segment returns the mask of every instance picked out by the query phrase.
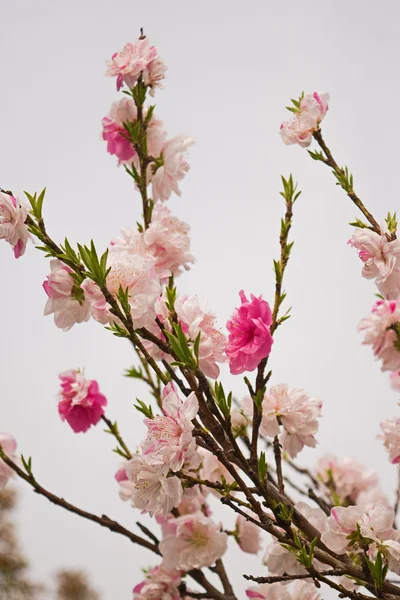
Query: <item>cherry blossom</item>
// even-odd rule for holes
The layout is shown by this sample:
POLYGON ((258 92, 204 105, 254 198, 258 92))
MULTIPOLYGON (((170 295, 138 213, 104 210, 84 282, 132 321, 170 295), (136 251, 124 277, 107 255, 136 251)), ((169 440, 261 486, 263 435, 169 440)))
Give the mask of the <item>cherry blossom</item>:
POLYGON ((306 581, 301 581, 299 580, 294 582, 294 584, 291 593, 292 600, 320 600, 321 596, 318 590, 313 583, 309 583, 306 581))
POLYGON ((164 388, 162 404, 163 414, 151 419, 145 419, 145 423, 148 429, 148 436, 143 446, 143 452, 145 457, 154 464, 163 464, 168 467, 174 472, 179 471, 185 463, 190 463, 196 451, 196 443, 192 435, 193 425, 192 420, 196 417, 198 410, 198 400, 192 392, 183 402, 170 384, 164 388))
POLYGON ((230 365, 230 370, 232 374, 240 374, 246 371, 252 371, 257 367, 261 360, 267 357, 270 353, 273 341, 270 331, 270 327, 272 323, 272 314, 269 306, 267 302, 263 300, 261 296, 257 298, 251 294, 251 301, 248 301, 244 292, 240 290, 241 306, 235 309, 231 319, 227 324, 227 328, 229 332, 228 343, 226 351, 230 365))
POLYGON ((54 314, 54 321, 57 327, 65 331, 69 331, 74 324, 85 322, 89 320, 90 316, 90 308, 83 291, 80 287, 76 285, 71 275, 72 271, 69 267, 56 259, 50 261, 51 271, 44 282, 43 287, 48 297, 44 311, 44 315, 54 314))
POLYGON ((104 413, 104 408, 107 404, 107 400, 105 396, 100 393, 97 381, 93 380, 89 380, 78 370, 71 370, 60 374, 59 377, 61 381, 61 390, 59 396, 58 410, 62 420, 67 421, 75 433, 86 432, 92 425, 96 425, 99 421, 104 413))
POLYGON ((292 600, 291 596, 287 587, 281 583, 277 582, 272 584, 262 584, 257 586, 253 586, 247 589, 246 592, 247 597, 253 600, 292 600))
POLYGON ((178 587, 181 582, 181 577, 179 571, 165 569, 162 564, 159 566, 155 567, 146 573, 146 579, 135 587, 133 590, 133 600, 179 600, 181 597, 178 587))
POLYGON ((160 543, 160 549, 166 568, 171 568, 187 570, 214 565, 215 561, 223 556, 227 548, 227 535, 220 531, 220 526, 215 524, 212 520, 200 513, 196 513, 191 515, 187 515, 177 518, 174 522, 176 529, 174 534, 167 535, 160 543))
MULTIPOLYGON (((200 475, 201 479, 210 481, 214 483, 222 483, 222 478, 224 478, 228 484, 234 481, 232 476, 223 464, 218 460, 217 456, 202 448, 199 451, 202 457, 202 463, 200 471, 200 475)), ((210 492, 220 498, 220 494, 214 490, 210 488, 210 492)))
POLYGON ((142 456, 136 455, 126 464, 126 472, 128 479, 132 482, 134 487, 131 498, 132 503, 135 507, 147 512, 152 516, 160 513, 166 516, 171 510, 179 505, 183 496, 183 492, 181 482, 176 476, 168 477, 166 468, 162 465, 156 465, 149 462, 142 456))
POLYGON ((375 356, 382 361, 382 370, 396 371, 400 370, 400 351, 396 349, 397 334, 392 328, 400 319, 400 306, 398 302, 394 300, 378 300, 373 307, 370 315, 361 320, 358 327, 359 331, 364 332, 364 337, 363 344, 371 345, 375 356))
MULTIPOLYGON (((2 450, 6 456, 16 464, 20 467, 20 459, 16 455, 17 443, 15 439, 11 434, 7 433, 0 432, 0 445, 2 450)), ((0 461, 0 491, 5 487, 9 480, 11 478, 15 477, 15 473, 13 469, 6 464, 1 458, 0 461)))
POLYGON ((348 507, 336 507, 332 508, 330 516, 327 519, 327 529, 323 533, 321 537, 324 544, 330 549, 339 554, 345 552, 348 546, 349 542, 348 536, 356 530, 357 524, 361 519, 363 515, 361 508, 356 506, 350 506, 348 507))
POLYGON ((362 492, 375 490, 378 482, 377 474, 360 463, 349 457, 339 460, 335 455, 327 454, 318 460, 316 468, 316 473, 317 477, 325 486, 326 494, 329 496, 333 487, 336 500, 334 501, 342 504, 346 502, 351 503, 358 503, 362 492))
POLYGON ((260 430, 263 435, 273 437, 280 433, 280 427, 283 426, 283 432, 280 437, 280 441, 284 450, 294 459, 304 446, 315 447, 317 443, 315 435, 318 430, 318 418, 321 412, 322 402, 315 398, 310 398, 303 389, 289 389, 285 383, 269 388, 264 396, 262 421, 260 430))
POLYGON ((295 113, 293 117, 288 121, 281 124, 280 132, 282 139, 286 145, 298 143, 301 147, 306 147, 310 145, 312 141, 312 136, 314 132, 318 130, 320 123, 324 117, 328 109, 329 94, 324 92, 314 92, 303 97, 300 101, 299 109, 295 113))
POLYGON ((400 292, 400 264, 398 264, 398 260, 400 253, 400 241, 397 239, 389 242, 384 232, 379 234, 366 228, 364 229, 357 228, 348 242, 358 250, 358 254, 364 264, 362 272, 363 277, 374 280, 381 294, 386 298, 390 300, 395 300, 398 296, 400 292))
POLYGON ((115 479, 119 485, 119 495, 121 499, 125 502, 131 500, 133 491, 134 491, 134 487, 133 483, 129 480, 126 471, 126 467, 127 461, 125 461, 119 468, 115 474, 115 479))
POLYGON ((114 54, 108 64, 108 68, 106 75, 113 77, 117 77, 117 91, 121 88, 124 82, 128 87, 133 88, 142 73, 144 83, 152 88, 152 92, 155 87, 161 87, 161 83, 165 76, 166 66, 158 55, 156 47, 151 45, 147 37, 137 39, 134 44, 128 42, 121 51, 114 54))
POLYGON ((261 529, 254 523, 248 520, 243 515, 239 515, 236 521, 236 539, 242 551, 252 554, 258 554, 261 548, 261 529))
POLYGON ((389 455, 389 459, 392 464, 396 464, 400 463, 400 418, 393 417, 393 418, 385 420, 381 424, 382 435, 379 435, 378 438, 383 440, 386 449, 389 455))
POLYGON ((13 248, 15 258, 19 258, 24 254, 29 236, 28 230, 25 223, 28 213, 28 207, 18 201, 15 197, 10 194, 0 191, 0 239, 5 239, 13 248))
POLYGON ((187 150, 194 143, 194 139, 190 137, 186 137, 182 135, 179 135, 166 141, 162 148, 160 158, 156 157, 157 161, 156 165, 150 165, 153 173, 151 178, 152 186, 152 198, 154 202, 168 200, 173 192, 180 197, 181 193, 178 183, 184 178, 190 167, 185 158, 187 150))
POLYGON ((397 391, 400 391, 400 370, 395 370, 397 371, 393 371, 390 375, 390 380, 392 388, 397 391))

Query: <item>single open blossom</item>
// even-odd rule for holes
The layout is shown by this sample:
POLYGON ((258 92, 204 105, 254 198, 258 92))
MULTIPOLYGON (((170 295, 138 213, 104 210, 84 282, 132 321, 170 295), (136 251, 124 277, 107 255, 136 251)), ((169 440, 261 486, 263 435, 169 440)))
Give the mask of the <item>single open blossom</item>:
MULTIPOLYGON (((0 432, 0 445, 2 450, 6 456, 19 466, 20 466, 20 459, 16 455, 17 443, 15 439, 12 435, 8 433, 4 433, 0 432)), ((4 488, 10 478, 15 477, 15 472, 0 458, 0 491, 4 488)))
POLYGON ((146 573, 146 579, 133 588, 133 600, 179 600, 181 597, 178 587, 181 582, 181 577, 179 571, 166 569, 161 565, 156 567, 155 567, 146 573))
POLYGON ((242 551, 252 554, 258 554, 261 548, 261 529, 254 523, 246 519, 243 515, 239 515, 236 521, 236 539, 242 551))
POLYGON ((148 435, 143 447, 144 456, 153 464, 159 464, 164 465, 174 472, 180 471, 185 463, 190 463, 196 452, 196 443, 192 433, 194 426, 192 422, 198 411, 198 402, 194 392, 182 401, 172 386, 168 384, 163 392, 162 406, 163 414, 150 419, 145 419, 145 423, 148 429, 148 435))
POLYGON ((44 282, 43 287, 48 297, 44 311, 44 316, 54 313, 54 321, 56 325, 64 331, 70 330, 74 324, 85 322, 90 318, 89 304, 86 299, 83 290, 76 286, 71 274, 72 270, 57 259, 50 260, 51 271, 44 282))
POLYGON ((220 526, 215 524, 212 520, 200 513, 191 514, 180 517, 175 520, 176 529, 174 534, 167 535, 160 543, 160 550, 164 559, 164 563, 167 568, 172 568, 186 570, 205 567, 213 565, 217 559, 221 558, 225 554, 227 547, 227 535, 220 531, 220 526))
POLYGON ((248 301, 244 291, 240 291, 241 306, 235 309, 231 319, 227 323, 227 328, 229 332, 228 343, 226 351, 229 361, 231 374, 237 374, 254 370, 262 360, 270 354, 273 341, 270 331, 270 327, 272 323, 272 314, 269 306, 267 302, 263 300, 261 296, 257 298, 251 294, 251 301, 248 301))
POLYGON ((323 543, 330 549, 339 554, 341 554, 346 551, 350 542, 348 536, 357 530, 357 523, 361 520, 363 513, 360 507, 355 506, 343 507, 338 506, 331 509, 331 513, 327 520, 327 529, 323 533, 321 537, 323 543))
MULTIPOLYGON (((210 481, 214 483, 222 483, 222 478, 225 478, 226 482, 229 484, 233 482, 233 477, 222 463, 218 460, 217 456, 202 448, 199 451, 202 457, 202 463, 200 471, 200 475, 201 479, 210 481)), ((210 487, 210 492, 219 497, 221 495, 210 487)))
POLYGON ((158 514, 168 515, 172 509, 179 505, 183 496, 183 489, 180 481, 176 476, 168 477, 167 474, 168 470, 164 465, 152 464, 143 456, 136 455, 126 464, 126 473, 129 479, 133 484, 133 489, 131 499, 132 503, 135 507, 147 512, 152 516, 158 514))
POLYGON ((292 600, 290 593, 287 587, 281 583, 277 582, 272 584, 263 584, 251 587, 246 590, 246 595, 249 599, 254 600, 292 600))
POLYGON ((382 435, 378 436, 378 438, 383 440, 386 449, 389 455, 389 459, 392 464, 396 464, 400 463, 400 418, 393 417, 393 418, 385 420, 381 424, 382 435))
POLYGON ((58 410, 62 420, 66 420, 75 433, 82 432, 86 432, 92 425, 96 425, 104 414, 104 408, 107 404, 107 400, 105 396, 100 393, 97 381, 93 380, 89 380, 78 370, 71 370, 60 374, 59 377, 61 381, 61 390, 59 396, 58 410))
POLYGON ((293 589, 292 587, 291 594, 292 600, 320 600, 321 596, 318 590, 313 583, 309 583, 306 581, 301 581, 299 580, 294 582, 293 589))
POLYGON ((128 42, 121 51, 114 54, 108 64, 107 76, 117 77, 117 89, 119 90, 124 83, 132 89, 141 74, 142 73, 144 83, 152 88, 161 87, 165 74, 166 69, 165 65, 158 55, 156 47, 151 45, 147 37, 143 38, 139 38, 134 44, 128 42))
MULTIPOLYGON (((117 156, 120 164, 129 164, 133 162, 136 168, 139 170, 139 161, 134 146, 128 138, 128 134, 124 127, 124 123, 134 123, 137 119, 137 108, 132 98, 125 97, 120 100, 113 103, 109 114, 101 120, 103 128, 102 134, 103 140, 107 142, 107 150, 109 154, 117 156)), ((150 156, 159 156, 166 138, 166 133, 163 122, 153 113, 146 130, 147 151, 150 156)), ((143 118, 146 118, 147 112, 146 106, 142 110, 143 118)))
POLYGON ((329 498, 332 487, 335 493, 336 502, 345 503, 358 504, 362 493, 376 489, 378 481, 377 474, 373 471, 360 463, 349 457, 340 460, 334 455, 327 454, 319 459, 317 463, 316 472, 317 477, 325 486, 326 493, 329 498))
MULTIPOLYGON (((116 298, 121 288, 127 292, 131 311, 132 320, 135 328, 142 327, 153 323, 156 316, 154 305, 161 292, 161 287, 152 260, 141 256, 124 253, 110 253, 108 257, 107 266, 111 268, 106 281, 108 291, 116 298)), ((81 285, 90 304, 90 312, 94 319, 103 324, 112 323, 119 320, 111 313, 110 308, 98 286, 87 278, 81 285)))
POLYGON ((0 191, 0 239, 5 239, 13 248, 15 258, 19 258, 24 254, 29 236, 28 230, 25 223, 28 213, 28 208, 23 204, 19 203, 15 197, 10 194, 0 191))
POLYGON ((281 124, 280 132, 282 139, 286 145, 298 143, 301 147, 306 147, 310 145, 312 141, 312 136, 314 132, 318 130, 320 123, 324 117, 328 109, 329 94, 324 92, 315 92, 312 94, 308 94, 301 99, 299 109, 290 120, 281 124))
POLYGON ((375 304, 370 315, 361 320, 358 327, 359 331, 364 332, 364 337, 363 344, 371 345, 375 356, 382 361, 382 370, 396 371, 400 370, 400 352, 396 347, 397 336, 395 331, 391 328, 397 324, 400 320, 400 304, 394 300, 378 300, 375 304))
POLYGON ((156 166, 150 165, 154 173, 151 178, 152 186, 152 198, 154 202, 168 200, 173 192, 180 197, 181 193, 178 183, 184 178, 190 167, 185 158, 187 150, 194 142, 194 138, 179 135, 166 141, 161 150, 161 156, 156 166))
POLYGON ((386 298, 390 300, 394 300, 399 296, 400 290, 400 264, 399 260, 400 252, 400 241, 397 239, 389 242, 384 232, 379 234, 366 228, 364 229, 357 228, 348 242, 358 250, 358 254, 364 264, 362 274, 365 278, 374 279, 377 286, 381 294, 386 298))
POLYGON ((280 436, 280 441, 284 450, 293 458, 306 446, 315 447, 317 443, 315 436, 319 426, 317 419, 321 413, 322 402, 315 398, 310 398, 303 389, 289 389, 285 383, 269 388, 264 396, 262 421, 260 430, 263 435, 273 437, 280 434, 282 425, 284 430, 280 436))

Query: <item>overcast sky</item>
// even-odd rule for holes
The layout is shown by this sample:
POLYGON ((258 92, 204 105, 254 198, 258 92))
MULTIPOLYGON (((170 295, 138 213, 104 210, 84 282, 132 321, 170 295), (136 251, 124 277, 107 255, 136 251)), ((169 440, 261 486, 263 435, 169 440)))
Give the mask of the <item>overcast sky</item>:
MULTIPOLYGON (((0 0, 0 141, 0 186, 21 195, 47 187, 45 218, 51 237, 86 243, 92 236, 100 250, 125 226, 133 226, 140 216, 139 196, 100 138, 100 122, 117 96, 114 80, 104 77, 106 58, 136 37, 142 26, 169 66, 165 90, 156 92, 157 110, 171 136, 181 132, 194 136, 197 142, 190 152, 191 169, 182 186, 183 196, 170 198, 169 207, 192 226, 192 248, 198 262, 179 282, 180 290, 207 298, 223 327, 243 289, 273 301, 272 259, 278 255, 279 220, 283 212, 279 175, 293 173, 303 192, 295 208, 293 234, 295 242, 285 284, 293 317, 278 331, 270 363, 274 382, 303 388, 324 401, 318 449, 304 451, 300 461, 310 465, 326 451, 357 458, 379 472, 384 490, 393 496, 396 474, 376 436, 382 419, 400 414, 395 393, 356 330, 358 321, 372 308, 375 290, 372 283, 362 279, 359 258, 347 244, 356 211, 323 164, 313 162, 300 147, 284 147, 278 132, 289 97, 297 97, 302 91, 325 90, 331 93, 330 110, 323 124, 324 135, 339 163, 348 165, 354 175, 355 189, 379 222, 398 207, 399 136, 398 99, 400 94, 398 26, 400 11, 398 1, 257 1, 113 0, 0 0)), ((31 246, 24 257, 16 262, 7 243, 0 246, 2 335, 1 340, 1 430, 13 432, 24 455, 32 456, 35 475, 44 486, 86 509, 115 518, 133 529, 139 513, 120 502, 113 476, 118 464, 111 439, 100 427, 78 436, 57 415, 58 372, 84 365, 88 378, 96 378, 109 400, 109 417, 118 420, 124 436, 134 448, 141 440, 145 428, 132 405, 137 396, 148 402, 146 389, 121 375, 135 360, 129 344, 112 336, 96 322, 76 326, 66 334, 55 328, 51 317, 42 317, 46 297, 41 285, 50 268, 47 260, 31 246)), ((19 529, 37 577, 45 580, 59 566, 85 566, 105 600, 131 599, 131 589, 141 578, 140 567, 155 564, 158 560, 126 540, 51 505, 20 482, 19 529)), ((231 539, 230 567, 239 590, 245 589, 241 573, 264 574, 259 562, 238 552, 231 539)), ((242 377, 226 377, 238 398, 246 393, 242 377)))

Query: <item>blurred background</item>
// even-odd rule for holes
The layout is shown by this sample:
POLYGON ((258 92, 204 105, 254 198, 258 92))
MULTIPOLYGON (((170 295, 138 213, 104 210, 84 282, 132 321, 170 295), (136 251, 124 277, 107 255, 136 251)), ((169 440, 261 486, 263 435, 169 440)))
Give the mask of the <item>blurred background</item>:
MULTIPOLYGON (((325 165, 313 161, 300 147, 285 147, 279 137, 279 123, 289 117, 284 105, 303 91, 323 90, 331 93, 330 110, 323 123, 324 136, 337 161, 353 172, 356 191, 379 222, 398 207, 399 123, 396 107, 400 92, 398 28, 400 5, 394 0, 378 4, 359 0, 263 2, 259 1, 106 0, 0 0, 0 186, 21 196, 48 187, 44 211, 48 231, 57 240, 86 243, 92 236, 100 250, 124 227, 133 226, 140 216, 140 201, 129 177, 118 167, 101 140, 101 119, 116 98, 115 81, 104 76, 105 61, 143 28, 169 66, 165 89, 156 93, 156 109, 171 136, 182 132, 197 138, 190 155, 191 170, 182 184, 182 198, 172 197, 168 204, 175 214, 192 225, 192 249, 198 263, 177 282, 180 291, 206 297, 222 328, 238 302, 240 288, 273 301, 274 281, 272 259, 278 256, 279 221, 284 209, 279 175, 292 173, 303 193, 295 206, 292 238, 295 242, 286 276, 287 307, 292 306, 292 318, 279 329, 269 363, 273 371, 272 382, 303 388, 324 402, 317 450, 304 450, 299 461, 310 466, 327 451, 356 458, 378 471, 384 491, 393 499, 397 474, 377 437, 380 420, 399 414, 398 397, 356 330, 359 320, 371 310, 375 291, 373 283, 361 278, 361 264, 355 251, 347 245, 356 211, 325 165)), ((142 417, 132 407, 136 397, 150 401, 143 385, 122 375, 135 361, 129 343, 114 337, 94 321, 74 327, 67 335, 55 327, 51 317, 42 317, 46 298, 41 284, 49 270, 48 260, 31 245, 23 258, 15 262, 9 245, 0 244, 1 367, 0 430, 13 433, 24 456, 32 456, 34 474, 43 485, 81 507, 115 519, 133 529, 140 513, 120 501, 114 475, 119 463, 112 440, 100 426, 78 436, 57 415, 58 372, 84 366, 88 377, 97 379, 109 402, 108 417, 118 422, 124 437, 134 449, 144 436, 142 417)), ((32 579, 50 585, 58 569, 84 569, 103 600, 131 598, 131 590, 142 578, 141 568, 157 564, 157 558, 121 537, 55 507, 21 483, 17 483, 19 502, 15 517, 25 554, 30 557, 32 579)), ((246 586, 241 573, 266 574, 258 558, 242 555, 231 538, 228 564, 241 598, 246 586)), ((224 367, 225 382, 239 399, 246 393, 242 377, 232 377, 224 367)), ((216 501, 213 507, 215 519, 222 513, 216 501)))

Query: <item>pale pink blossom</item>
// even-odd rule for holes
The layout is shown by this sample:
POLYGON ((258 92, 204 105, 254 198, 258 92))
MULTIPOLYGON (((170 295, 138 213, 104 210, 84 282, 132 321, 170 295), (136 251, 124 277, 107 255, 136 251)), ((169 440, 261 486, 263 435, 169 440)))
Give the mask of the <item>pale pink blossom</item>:
POLYGON ((257 367, 261 360, 267 357, 270 353, 273 341, 270 331, 270 327, 272 323, 272 314, 269 306, 267 302, 263 300, 261 296, 257 298, 251 294, 251 301, 248 301, 244 292, 240 290, 241 306, 235 309, 231 319, 227 323, 227 328, 229 332, 228 343, 226 351, 230 365, 230 370, 232 374, 240 374, 246 371, 252 371, 257 367))
POLYGON ((133 590, 133 600, 179 600, 181 597, 178 587, 181 582, 181 577, 179 571, 166 569, 161 565, 156 567, 155 567, 146 573, 146 579, 136 586, 133 590))
POLYGON ((183 402, 172 386, 168 384, 163 392, 162 406, 163 414, 144 421, 148 429, 148 435, 143 447, 143 453, 147 460, 154 464, 163 464, 174 472, 180 471, 185 463, 190 463, 193 456, 196 452, 196 443, 192 433, 194 426, 192 422, 198 411, 198 401, 193 391, 183 402))
POLYGON ((393 371, 390 375, 390 380, 392 388, 397 391, 400 391, 400 370, 395 370, 397 371, 393 371))
POLYGON ((293 587, 291 593, 292 600, 320 600, 321 596, 318 590, 313 583, 309 583, 306 581, 301 581, 299 580, 294 582, 293 587))
POLYGON ((327 454, 318 460, 316 468, 316 474, 318 479, 325 485, 326 493, 329 497, 331 484, 333 484, 337 500, 335 502, 346 503, 344 502, 357 503, 361 493, 376 488, 378 480, 377 475, 373 470, 369 469, 360 463, 349 457, 340 460, 334 455, 327 454))
POLYGON ((19 258, 24 254, 29 237, 29 233, 25 223, 28 213, 28 207, 18 201, 15 197, 10 194, 0 191, 0 239, 4 239, 12 246, 15 258, 19 258))
POLYGON ((389 506, 389 501, 386 495, 382 491, 379 487, 375 486, 367 489, 359 493, 356 504, 362 509, 364 513, 367 513, 377 505, 382 505, 389 506))
MULTIPOLYGON (((123 292, 127 291, 131 317, 135 328, 142 327, 153 323, 156 316, 154 305, 161 292, 161 286, 155 270, 153 260, 138 255, 118 253, 109 253, 107 264, 111 269, 107 276, 106 285, 109 292, 116 298, 122 286, 123 292)), ((90 311, 94 319, 104 324, 118 321, 117 317, 112 314, 109 306, 97 285, 88 279, 83 282, 82 287, 90 304, 90 311)))
POLYGON ((171 275, 177 276, 182 273, 182 269, 189 270, 190 268, 189 263, 194 263, 194 258, 190 251, 190 226, 172 215, 168 207, 157 203, 153 211, 151 224, 143 234, 144 244, 147 252, 154 260, 156 272, 159 274, 160 280, 165 282, 171 275))
MULTIPOLYGON (((223 464, 218 460, 217 456, 206 450, 200 447, 199 451, 203 459, 200 471, 200 475, 201 479, 210 481, 214 483, 222 483, 222 478, 224 478, 228 484, 232 483, 234 480, 232 476, 223 464)), ((220 494, 214 490, 210 488, 210 492, 220 498, 220 494)))
POLYGON ((161 83, 164 77, 166 67, 158 55, 156 47, 151 45, 147 37, 142 39, 140 38, 133 44, 128 42, 121 51, 114 54, 108 64, 108 68, 106 75, 113 77, 117 77, 117 89, 120 89, 124 83, 132 89, 142 72, 144 83, 152 88, 157 87, 161 87, 161 83))
POLYGON ((166 141, 162 148, 160 158, 156 157, 158 160, 156 165, 150 165, 153 173, 151 180, 152 184, 152 198, 154 202, 168 200, 173 192, 180 197, 181 193, 178 183, 182 180, 190 168, 185 158, 187 150, 194 142, 193 138, 180 135, 166 141))
POLYGON ((232 431, 235 437, 239 437, 246 434, 250 421, 248 417, 243 410, 239 409, 233 409, 230 414, 232 431))
MULTIPOLYGON (((133 162, 136 168, 140 171, 140 166, 136 151, 133 144, 128 138, 128 134, 124 126, 125 123, 134 123, 137 119, 137 108, 132 98, 125 97, 120 100, 113 103, 108 115, 102 119, 103 132, 102 133, 103 140, 107 142, 107 151, 112 155, 116 155, 120 164, 129 164, 133 162)), ((146 130, 146 137, 148 154, 152 156, 159 156, 166 138, 166 133, 163 122, 153 113, 146 130)), ((142 113, 144 118, 146 118, 148 108, 144 107, 142 113)))
POLYGON ((246 590, 246 595, 249 599, 254 600, 292 600, 291 596, 287 587, 281 583, 277 582, 272 584, 263 584, 251 587, 246 590))
POLYGON ((239 515, 236 521, 236 536, 235 536, 240 547, 244 552, 257 555, 261 548, 261 529, 254 523, 246 519, 243 515, 239 515))
MULTIPOLYGON (((11 434, 7 433, 0 432, 0 445, 2 450, 7 457, 13 462, 19 466, 21 461, 16 455, 17 443, 15 439, 11 434)), ((0 490, 2 490, 6 485, 10 478, 12 478, 16 475, 13 469, 6 464, 1 458, 0 460, 0 490)))
POLYGON ((358 250, 358 254, 364 264, 362 272, 363 277, 374 280, 381 294, 386 298, 390 300, 394 300, 399 296, 400 290, 400 264, 398 261, 400 253, 400 241, 397 239, 389 242, 384 232, 379 234, 366 228, 361 229, 357 227, 348 243, 358 250))
POLYGON ((133 505, 143 511, 148 513, 152 516, 160 513, 166 516, 171 510, 179 505, 183 496, 183 489, 180 481, 176 476, 168 477, 167 475, 168 469, 163 465, 155 465, 150 463, 142 456, 136 455, 126 464, 126 472, 128 479, 132 482, 134 487, 131 498, 133 505))
POLYGON ((392 464, 396 464, 400 463, 400 418, 393 417, 393 418, 385 420, 381 424, 382 435, 379 435, 377 438, 383 440, 385 447, 389 455, 389 459, 392 464))
POLYGON ((217 559, 221 558, 225 554, 227 547, 227 535, 220 531, 221 527, 215 524, 212 520, 200 513, 180 517, 175 520, 176 529, 175 534, 166 536, 160 543, 160 549, 166 567, 187 570, 195 568, 200 568, 213 565, 217 559))
POLYGON ((54 314, 54 321, 56 325, 64 331, 70 330, 74 324, 85 322, 89 320, 90 316, 90 308, 83 291, 80 287, 76 285, 72 277, 72 270, 66 265, 56 259, 50 261, 51 271, 44 282, 43 287, 48 297, 44 311, 44 315, 54 314))
POLYGON ((368 513, 364 513, 358 523, 360 532, 362 536, 379 544, 381 542, 390 539, 394 532, 393 525, 395 514, 394 510, 391 506, 375 505, 368 513))
POLYGON ((175 309, 179 320, 186 335, 193 344, 200 333, 199 353, 198 351, 200 368, 206 376, 215 379, 219 376, 220 370, 217 363, 222 363, 226 361, 225 349, 226 345, 226 339, 219 329, 215 328, 215 322, 216 318, 215 314, 207 310, 207 302, 205 299, 201 305, 197 296, 181 297, 176 298, 175 309))
POLYGON ((179 506, 178 509, 180 515, 185 515, 194 513, 207 511, 207 507, 205 498, 200 485, 196 485, 185 489, 182 501, 179 506))
POLYGON ((317 443, 315 436, 319 427, 317 419, 321 413, 322 402, 315 398, 310 398, 303 389, 289 389, 285 383, 269 388, 264 396, 262 421, 260 430, 263 435, 273 437, 280 434, 282 425, 283 429, 280 439, 283 448, 293 459, 306 446, 315 447, 317 443))
POLYGON ((298 143, 301 147, 306 147, 310 145, 312 141, 312 136, 314 132, 318 130, 320 123, 324 117, 328 109, 329 94, 322 92, 314 92, 303 97, 300 102, 300 108, 290 120, 281 124, 280 132, 282 139, 286 145, 298 143))
POLYGON ((132 482, 128 478, 126 471, 126 466, 127 462, 125 461, 119 468, 115 475, 115 479, 119 485, 119 495, 121 500, 125 502, 131 500, 134 487, 132 482))
POLYGON ((96 425, 100 420, 104 413, 104 408, 107 404, 107 400, 105 396, 100 393, 97 381, 93 380, 89 380, 78 370, 71 370, 60 374, 61 388, 59 395, 59 399, 58 410, 62 420, 67 421, 75 433, 82 432, 86 432, 92 425, 96 425))
POLYGON ((400 304, 394 300, 378 300, 375 304, 370 315, 361 320, 358 327, 359 331, 364 332, 364 337, 363 344, 371 345, 375 356, 382 361, 382 370, 385 371, 389 370, 394 371, 400 370, 400 352, 395 345, 397 338, 396 332, 391 329, 400 319, 400 304))
POLYGON ((345 552, 348 547, 349 541, 348 536, 355 531, 357 527, 357 523, 361 520, 363 513, 360 507, 355 506, 343 507, 338 506, 331 509, 331 513, 327 520, 327 529, 322 534, 321 538, 323 543, 331 550, 339 554, 345 552))

